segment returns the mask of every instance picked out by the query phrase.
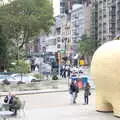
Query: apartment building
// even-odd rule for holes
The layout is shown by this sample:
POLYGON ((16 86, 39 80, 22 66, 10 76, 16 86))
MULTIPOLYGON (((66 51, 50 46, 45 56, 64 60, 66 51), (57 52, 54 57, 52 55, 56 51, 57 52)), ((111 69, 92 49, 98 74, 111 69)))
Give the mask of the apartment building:
POLYGON ((81 41, 81 37, 85 32, 85 23, 84 10, 84 6, 80 4, 77 4, 73 5, 73 8, 71 14, 71 21, 72 35, 72 41, 74 54, 78 52, 78 43, 80 39, 81 41))
POLYGON ((109 6, 109 16, 110 14, 109 23, 109 34, 111 35, 111 39, 115 38, 119 33, 120 35, 120 0, 111 0, 111 4, 109 6))
POLYGON ((76 4, 82 4, 83 0, 64 0, 65 2, 65 12, 67 15, 70 11, 71 13, 72 7, 75 3, 76 4))
POLYGON ((56 28, 56 45, 58 50, 61 50, 63 48, 63 44, 61 36, 62 26, 62 21, 63 15, 58 15, 60 16, 56 16, 56 26, 55 24, 56 28))
POLYGON ((101 44, 102 44, 107 41, 114 39, 116 36, 117 35, 120 33, 120 0, 98 0, 98 40, 102 41, 101 42, 101 44))
POLYGON ((120 0, 117 0, 116 5, 117 3, 117 10, 116 8, 117 18, 117 34, 120 34, 120 0))
POLYGON ((64 15, 62 21, 62 26, 61 33, 62 43, 64 44, 62 44, 64 48, 62 49, 64 49, 66 53, 65 54, 69 56, 71 53, 72 52, 71 49, 72 45, 71 47, 72 40, 71 35, 71 22, 72 21, 68 20, 68 16, 66 15, 64 15))
POLYGON ((90 33, 91 28, 91 24, 92 20, 91 22, 91 17, 92 11, 91 13, 92 6, 90 2, 86 2, 82 5, 84 5, 84 9, 85 23, 85 33, 89 38, 91 35, 91 31, 90 33))
POLYGON ((92 40, 98 40, 98 2, 95 0, 93 0, 91 3, 91 26, 90 35, 92 40))
POLYGON ((65 0, 60 0, 60 14, 64 14, 65 12, 65 0))

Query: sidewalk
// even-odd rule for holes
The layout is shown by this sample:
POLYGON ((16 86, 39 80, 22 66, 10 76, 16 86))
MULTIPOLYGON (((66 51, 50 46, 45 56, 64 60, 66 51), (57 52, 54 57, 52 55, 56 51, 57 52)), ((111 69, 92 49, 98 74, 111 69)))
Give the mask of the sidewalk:
MULTIPOLYGON (((46 93, 59 92, 63 92, 68 91, 68 85, 65 80, 61 80, 57 81, 50 81, 52 82, 48 81, 43 81, 46 83, 40 82, 42 83, 38 83, 41 85, 41 89, 39 90, 40 89, 36 90, 27 90, 23 91, 25 90, 21 91, 18 91, 10 90, 12 93, 12 91, 15 92, 16 95, 24 95, 35 94, 46 93)), ((0 96, 4 96, 8 94, 8 90, 7 92, 0 92, 0 96)))
MULTIPOLYGON (((95 105, 95 92, 93 89, 91 96, 90 95, 90 100, 88 105, 83 105, 83 91, 80 91, 78 96, 77 103, 78 104, 71 104, 69 103, 68 94, 67 92, 57 94, 57 93, 46 94, 34 95, 25 95, 24 98, 25 98, 27 102, 25 112, 25 118, 21 118, 21 119, 26 120, 40 120, 38 119, 47 120, 117 120, 119 119, 115 117, 114 118, 113 113, 108 113, 96 112, 95 105), (33 102, 34 101, 36 102, 33 102)), ((12 120, 17 120, 15 119, 9 119, 12 120)))
MULTIPOLYGON (((16 95, 26 95, 35 94, 48 93, 62 92, 66 92, 70 89, 69 88, 68 84, 60 84, 59 82, 58 87, 59 88, 48 88, 45 86, 44 88, 44 85, 42 90, 35 90, 21 91, 12 91, 15 92, 16 95)), ((8 95, 8 92, 0 92, 0 96, 3 96, 8 95)), ((82 91, 83 91, 83 89, 79 89, 82 91)), ((94 89, 93 88, 93 90, 94 90, 94 89)))

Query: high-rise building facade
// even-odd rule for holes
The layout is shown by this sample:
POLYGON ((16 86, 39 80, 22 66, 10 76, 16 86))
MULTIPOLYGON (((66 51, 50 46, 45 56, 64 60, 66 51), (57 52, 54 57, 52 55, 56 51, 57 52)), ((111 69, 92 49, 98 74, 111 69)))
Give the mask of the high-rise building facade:
POLYGON ((98 2, 95 0, 93 0, 91 3, 91 26, 90 35, 92 40, 98 40, 98 2))
POLYGON ((101 42, 101 44, 107 41, 114 39, 116 36, 116 35, 120 33, 120 21, 119 23, 120 19, 120 0, 98 0, 98 40, 102 41, 101 42))
POLYGON ((76 4, 82 4, 83 0, 64 0, 65 2, 65 13, 69 14, 67 13, 71 12, 72 8, 73 5, 76 4))
POLYGON ((89 38, 91 35, 91 31, 90 33, 91 27, 91 15, 92 11, 91 13, 92 6, 91 3, 86 2, 82 5, 84 5, 84 10, 85 24, 85 33, 83 34, 86 34, 89 38))
POLYGON ((85 23, 84 10, 84 6, 80 4, 75 4, 73 7, 71 14, 71 21, 72 35, 72 39, 73 49, 74 53, 78 52, 78 43, 80 39, 81 41, 81 37, 85 32, 85 25, 84 21, 85 23))
POLYGON ((65 0, 60 0, 60 14, 64 14, 65 12, 65 0))
POLYGON ((120 34, 120 0, 117 0, 116 5, 117 3, 117 11, 116 9, 117 17, 117 21, 116 19, 117 23, 117 34, 120 34))
POLYGON ((110 0, 111 2, 111 4, 109 6, 109 34, 111 35, 110 38, 111 39, 115 38, 119 33, 120 35, 120 0, 110 0))

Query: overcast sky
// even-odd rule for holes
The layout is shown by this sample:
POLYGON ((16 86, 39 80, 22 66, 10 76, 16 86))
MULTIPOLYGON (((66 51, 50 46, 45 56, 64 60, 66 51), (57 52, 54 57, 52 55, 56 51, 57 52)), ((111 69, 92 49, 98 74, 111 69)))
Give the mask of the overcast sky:
MULTIPOLYGON (((54 12, 54 16, 56 16, 60 14, 60 0, 53 0, 53 4, 54 12)), ((7 2, 9 0, 4 0, 4 2, 7 2)))
POLYGON ((53 4, 54 12, 54 16, 56 16, 60 14, 60 0, 53 0, 53 4))

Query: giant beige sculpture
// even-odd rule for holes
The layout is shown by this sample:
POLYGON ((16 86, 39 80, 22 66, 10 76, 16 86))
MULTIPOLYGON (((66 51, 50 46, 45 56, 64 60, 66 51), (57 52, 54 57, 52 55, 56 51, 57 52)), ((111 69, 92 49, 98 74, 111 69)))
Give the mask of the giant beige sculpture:
POLYGON ((93 58, 91 64, 91 74, 95 83, 96 87, 96 110, 98 111, 105 112, 109 112, 113 111, 114 115, 118 117, 120 117, 120 41, 118 40, 112 40, 114 41, 110 41, 104 44, 99 48, 96 51, 93 56, 93 58))

